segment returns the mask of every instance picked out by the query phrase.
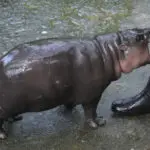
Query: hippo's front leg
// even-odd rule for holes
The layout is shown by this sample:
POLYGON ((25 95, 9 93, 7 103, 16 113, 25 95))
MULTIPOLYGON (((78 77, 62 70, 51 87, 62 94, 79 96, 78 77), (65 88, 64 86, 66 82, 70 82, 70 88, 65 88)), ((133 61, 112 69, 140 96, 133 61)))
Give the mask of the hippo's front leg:
POLYGON ((97 98, 92 101, 89 102, 91 103, 86 103, 82 104, 84 110, 85 116, 85 125, 87 125, 91 128, 95 129, 99 127, 97 126, 102 126, 106 124, 106 120, 103 119, 103 117, 97 118, 97 114, 96 111, 97 107, 100 97, 97 98))

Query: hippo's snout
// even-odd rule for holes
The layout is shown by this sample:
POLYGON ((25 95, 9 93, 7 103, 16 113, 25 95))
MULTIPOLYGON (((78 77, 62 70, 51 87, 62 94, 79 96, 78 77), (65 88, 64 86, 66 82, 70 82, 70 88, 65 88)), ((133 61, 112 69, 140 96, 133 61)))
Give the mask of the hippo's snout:
POLYGON ((121 35, 121 39, 120 50, 123 54, 123 56, 121 60, 120 61, 121 70, 125 73, 128 73, 132 71, 133 69, 138 68, 146 64, 149 64, 150 60, 150 49, 149 45, 150 41, 150 28, 146 28, 142 29, 134 28, 135 29, 130 29, 122 31, 120 35, 121 35))
POLYGON ((141 40, 145 41, 144 40, 149 43, 150 43, 150 28, 146 28, 142 30, 144 31, 140 33, 137 35, 138 40, 137 38, 137 41, 143 41, 141 40))

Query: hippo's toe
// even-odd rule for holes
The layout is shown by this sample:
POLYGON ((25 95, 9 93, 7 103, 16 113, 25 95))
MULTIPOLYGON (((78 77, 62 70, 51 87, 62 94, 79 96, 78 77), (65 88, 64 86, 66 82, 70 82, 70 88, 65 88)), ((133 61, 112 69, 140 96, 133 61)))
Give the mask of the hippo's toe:
POLYGON ((94 120, 90 119, 89 118, 86 122, 90 128, 95 129, 99 128, 98 127, 97 121, 96 123, 94 120))
POLYGON ((99 126, 102 127, 100 126, 105 126, 106 124, 106 120, 101 116, 99 117, 97 117, 96 121, 99 126))

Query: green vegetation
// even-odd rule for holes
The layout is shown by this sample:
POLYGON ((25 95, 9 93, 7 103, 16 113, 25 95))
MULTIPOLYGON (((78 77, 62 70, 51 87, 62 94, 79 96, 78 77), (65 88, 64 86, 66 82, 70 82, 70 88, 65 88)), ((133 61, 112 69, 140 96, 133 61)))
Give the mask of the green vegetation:
POLYGON ((24 7, 28 13, 26 14, 40 14, 38 15, 45 13, 47 18, 47 25, 51 31, 57 30, 55 31, 60 32, 63 34, 80 36, 87 35, 91 35, 99 33, 113 32, 118 30, 120 26, 120 21, 126 17, 131 14, 132 8, 132 1, 130 0, 93 0, 92 1, 88 0, 81 0, 77 1, 73 0, 66 0, 58 1, 60 0, 53 1, 55 0, 47 1, 45 0, 41 1, 33 0, 29 1, 29 0, 24 3, 24 7))

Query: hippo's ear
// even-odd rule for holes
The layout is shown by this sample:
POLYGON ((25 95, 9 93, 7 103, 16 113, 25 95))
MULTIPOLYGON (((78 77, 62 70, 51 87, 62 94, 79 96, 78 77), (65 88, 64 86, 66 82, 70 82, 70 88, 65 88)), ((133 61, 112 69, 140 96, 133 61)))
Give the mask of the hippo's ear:
POLYGON ((119 50, 122 51, 127 51, 128 50, 128 46, 126 44, 122 44, 119 46, 119 50))
POLYGON ((120 52, 123 53, 124 58, 126 58, 129 52, 128 50, 129 50, 128 46, 125 44, 121 44, 119 47, 120 52))

